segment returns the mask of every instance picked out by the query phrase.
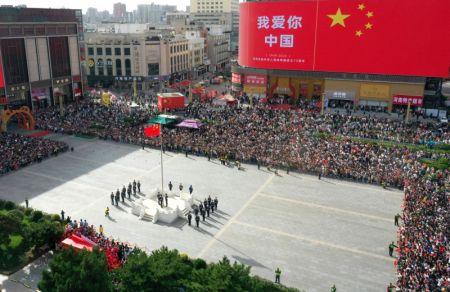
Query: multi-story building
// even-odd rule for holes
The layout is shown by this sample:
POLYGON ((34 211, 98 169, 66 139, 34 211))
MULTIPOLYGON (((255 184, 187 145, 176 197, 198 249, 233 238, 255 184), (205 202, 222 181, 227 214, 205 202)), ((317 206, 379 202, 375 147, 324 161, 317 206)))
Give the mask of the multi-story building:
POLYGON ((176 12, 177 10, 176 5, 158 5, 153 3, 151 4, 142 4, 137 6, 137 13, 136 18, 138 23, 148 23, 156 25, 162 23, 167 12, 176 12))
POLYGON ((126 4, 122 3, 118 2, 120 3, 115 3, 113 6, 113 20, 116 21, 124 21, 127 17, 126 4))
POLYGON ((6 97, 1 99, 4 106, 11 107, 26 105, 33 109, 54 105, 70 101, 82 94, 82 73, 80 61, 84 59, 84 50, 81 44, 83 40, 82 10, 62 9, 45 9, 6 7, 0 7, 0 72, 4 76, 5 82, 4 87, 0 89, 0 95, 6 97))
POLYGON ((200 31, 190 31, 185 33, 186 37, 188 40, 188 48, 190 53, 189 58, 189 64, 188 66, 190 70, 189 75, 190 79, 194 79, 198 78, 198 75, 205 71, 204 61, 205 59, 205 39, 200 36, 200 31))
POLYGON ((167 33, 162 36, 161 31, 149 32, 139 34, 94 33, 86 33, 86 41, 89 69, 88 80, 91 85, 100 85, 106 87, 114 84, 115 86, 131 88, 132 84, 136 79, 138 89, 145 90, 149 88, 154 81, 187 78, 190 68, 190 61, 189 40, 183 36, 173 36, 167 33))
POLYGON ((220 33, 218 32, 210 31, 207 35, 207 52, 210 63, 209 71, 215 72, 218 71, 222 71, 225 67, 228 62, 229 64, 230 57, 230 53, 229 48, 230 38, 229 34, 220 33))
POLYGON ((230 51, 237 51, 238 47, 239 31, 239 0, 190 0, 190 12, 193 20, 201 23, 208 27, 211 25, 223 25, 227 26, 226 31, 230 31, 230 51))

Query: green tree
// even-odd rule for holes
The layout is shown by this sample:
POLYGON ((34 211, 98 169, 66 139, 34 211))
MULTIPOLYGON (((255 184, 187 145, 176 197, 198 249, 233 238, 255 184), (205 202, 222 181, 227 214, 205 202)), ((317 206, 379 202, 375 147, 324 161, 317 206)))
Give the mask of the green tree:
POLYGON ((186 257, 180 256, 177 250, 170 250, 166 247, 162 247, 161 249, 153 251, 151 255, 147 256, 144 252, 138 251, 129 256, 126 264, 117 273, 120 282, 119 291, 142 291, 142 289, 147 289, 153 291, 175 291, 184 286, 185 279, 190 277, 193 266, 192 262, 186 257))
POLYGON ((209 264, 207 269, 196 270, 193 272, 191 285, 195 283, 199 284, 203 287, 204 291, 252 291, 250 271, 250 267, 235 262, 231 264, 228 258, 225 257, 217 263, 209 264))
POLYGON ((100 292, 107 291, 112 291, 111 277, 108 272, 107 267, 105 253, 96 248, 91 252, 85 250, 75 251, 72 247, 58 252, 49 264, 49 270, 43 271, 42 279, 38 286, 41 291, 69 291, 73 292, 96 291, 100 292))
POLYGON ((22 233, 21 222, 20 218, 14 214, 9 213, 5 214, 4 213, 0 213, 0 245, 2 244, 9 245, 10 241, 10 235, 16 234, 20 234, 22 233))

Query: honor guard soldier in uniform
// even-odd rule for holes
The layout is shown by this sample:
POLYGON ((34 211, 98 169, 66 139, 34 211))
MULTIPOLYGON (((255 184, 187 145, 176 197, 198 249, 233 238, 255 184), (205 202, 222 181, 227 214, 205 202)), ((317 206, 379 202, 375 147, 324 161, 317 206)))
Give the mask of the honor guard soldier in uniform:
POLYGON ((200 211, 200 213, 203 219, 204 222, 205 220, 205 213, 206 213, 204 209, 202 208, 200 211))
POLYGON ((188 225, 191 226, 192 215, 190 211, 189 212, 187 216, 188 221, 188 225))
POLYGON ((133 193, 136 197, 136 182, 134 179, 133 184, 133 193))
POLYGON ((214 202, 214 207, 217 211, 218 205, 218 201, 217 197, 215 197, 214 202))
POLYGON ((165 197, 165 202, 167 208, 168 205, 168 195, 166 192, 165 197))
POLYGON ((207 205, 205 208, 206 214, 207 212, 207 217, 210 217, 210 206, 207 205))
POLYGON ((126 191, 125 186, 122 190, 121 194, 122 202, 123 204, 124 202, 124 200, 126 195, 126 191))
POLYGON ((197 216, 199 212, 199 209, 198 208, 194 208, 194 212, 195 216, 197 216))
POLYGON ((201 204, 200 202, 199 207, 201 213, 204 208, 202 203, 201 204))
POLYGON ((111 204, 114 205, 114 194, 112 191, 110 196, 111 200, 111 204))
POLYGON ((64 215, 65 213, 62 209, 61 211, 61 220, 64 221, 64 215))
POLYGON ((169 191, 172 191, 173 186, 170 180, 168 186, 169 187, 169 191))
POLYGON ((211 200, 212 202, 211 196, 209 195, 207 200, 209 205, 211 205, 211 200))
POLYGON ((203 203, 206 208, 208 202, 206 198, 205 198, 203 203))
POLYGON ((120 200, 120 193, 118 188, 115 195, 115 201, 117 207, 120 200))
POLYGON ((199 227, 200 218, 198 214, 196 214, 195 219, 196 223, 196 227, 199 227))
POLYGON ((180 182, 179 188, 180 192, 183 190, 183 186, 180 182))
POLYGON ((141 188, 140 190, 141 185, 139 180, 137 183, 138 192, 141 193, 141 188))
POLYGON ((127 190, 128 198, 128 199, 132 200, 131 199, 132 188, 131 183, 130 183, 127 190))
POLYGON ((193 191, 193 189, 192 184, 191 186, 190 184, 189 191, 191 195, 193 191))

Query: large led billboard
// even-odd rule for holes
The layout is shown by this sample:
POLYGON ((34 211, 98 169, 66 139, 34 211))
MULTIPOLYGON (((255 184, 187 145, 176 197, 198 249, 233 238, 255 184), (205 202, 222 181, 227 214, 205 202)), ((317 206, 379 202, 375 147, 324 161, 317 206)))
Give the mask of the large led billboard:
POLYGON ((450 69, 450 0, 397 0, 393 1, 381 0, 306 0, 304 1, 278 2, 249 2, 240 4, 239 64, 243 66, 259 68, 297 70, 415 76, 448 77, 450 69))

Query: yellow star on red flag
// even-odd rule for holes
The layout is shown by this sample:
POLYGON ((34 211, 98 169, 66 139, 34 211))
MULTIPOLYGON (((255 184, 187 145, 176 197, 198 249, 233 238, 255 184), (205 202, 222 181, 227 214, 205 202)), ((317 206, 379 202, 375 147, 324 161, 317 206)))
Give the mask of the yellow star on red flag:
POLYGON ((359 4, 358 7, 358 9, 362 11, 363 10, 365 9, 365 5, 363 4, 359 4))
POLYGON ((345 19, 346 19, 351 15, 343 14, 342 14, 341 10, 339 7, 336 13, 337 14, 332 15, 328 15, 328 17, 332 19, 331 27, 335 26, 337 24, 342 25, 340 26, 345 27, 345 19))

